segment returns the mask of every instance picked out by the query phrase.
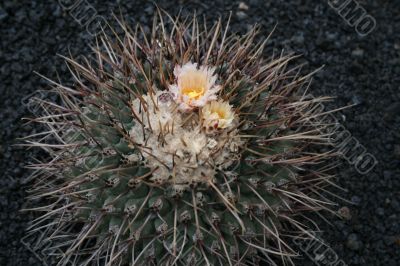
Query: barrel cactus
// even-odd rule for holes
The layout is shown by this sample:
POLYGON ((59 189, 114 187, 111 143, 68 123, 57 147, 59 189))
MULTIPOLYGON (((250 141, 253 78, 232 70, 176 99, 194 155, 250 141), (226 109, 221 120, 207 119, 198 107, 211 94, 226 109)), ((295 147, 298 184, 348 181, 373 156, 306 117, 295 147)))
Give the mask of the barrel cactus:
POLYGON ((152 32, 147 33, 138 27, 134 31, 121 21, 122 34, 101 37, 95 50, 96 60, 75 60, 65 57, 76 83, 70 87, 53 82, 52 91, 59 95, 61 102, 41 101, 45 115, 32 120, 48 126, 47 130, 30 138, 27 145, 43 148, 52 158, 47 162, 32 165, 36 170, 30 199, 46 201, 46 206, 31 208, 42 213, 32 224, 30 234, 39 234, 49 260, 59 265, 228 265, 291 264, 297 253, 287 240, 310 229, 303 222, 306 213, 327 209, 332 203, 321 195, 330 183, 329 164, 325 162, 333 155, 329 151, 319 152, 318 145, 327 145, 327 138, 320 129, 329 125, 320 121, 321 111, 315 106, 326 98, 310 99, 304 96, 312 75, 302 76, 291 55, 265 57, 263 51, 266 41, 256 42, 257 26, 242 36, 232 34, 219 21, 208 28, 194 19, 173 18, 160 12, 155 18, 152 32))

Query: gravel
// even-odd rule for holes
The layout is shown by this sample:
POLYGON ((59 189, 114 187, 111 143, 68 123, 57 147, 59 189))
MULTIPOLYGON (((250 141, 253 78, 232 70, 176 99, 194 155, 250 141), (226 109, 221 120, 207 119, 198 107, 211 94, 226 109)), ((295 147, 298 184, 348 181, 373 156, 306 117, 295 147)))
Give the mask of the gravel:
MULTIPOLYGON (((217 0, 181 1, 164 1, 159 5, 175 15, 182 8, 182 14, 191 14, 195 8, 198 14, 204 15, 213 20, 232 11, 232 31, 243 32, 256 22, 262 26, 261 36, 266 37, 276 25, 276 29, 270 40, 267 52, 284 50, 288 52, 293 51, 304 55, 298 62, 305 63, 305 71, 310 71, 324 65, 323 69, 316 74, 311 92, 315 95, 330 95, 336 97, 335 101, 326 105, 329 110, 352 104, 356 105, 335 115, 351 133, 380 163, 367 175, 358 174, 351 165, 344 161, 339 170, 337 182, 346 190, 336 192, 348 201, 339 201, 337 208, 347 207, 350 212, 348 221, 338 217, 327 215, 330 225, 318 218, 318 224, 324 232, 321 236, 347 265, 397 265, 400 260, 400 177, 400 115, 400 38, 399 1, 358 1, 365 10, 376 19, 377 26, 373 33, 361 38, 326 1, 313 0, 267 1, 262 0, 228 1, 217 0)), ((16 0, 2 0, 0 4, 0 171, 0 265, 43 265, 22 243, 28 221, 32 219, 31 214, 19 212, 25 205, 28 172, 23 167, 37 152, 15 146, 18 138, 40 131, 36 126, 23 126, 22 118, 31 115, 32 111, 22 105, 29 94, 41 96, 37 91, 46 88, 47 83, 33 72, 35 71, 53 79, 70 80, 65 64, 57 54, 76 56, 89 53, 87 43, 94 40, 82 26, 55 1, 16 0)), ((113 22, 112 13, 121 13, 132 23, 140 22, 148 27, 155 9, 151 1, 137 0, 122 0, 110 1, 88 0, 102 17, 113 22)), ((314 265, 307 257, 298 261, 298 265, 314 265)))

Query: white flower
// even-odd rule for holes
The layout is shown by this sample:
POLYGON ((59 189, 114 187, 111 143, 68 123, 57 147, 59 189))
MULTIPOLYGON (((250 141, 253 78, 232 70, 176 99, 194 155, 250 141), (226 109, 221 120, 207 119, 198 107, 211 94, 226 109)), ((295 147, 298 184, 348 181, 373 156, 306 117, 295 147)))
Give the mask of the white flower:
POLYGON ((174 70, 174 74, 176 79, 176 84, 169 85, 169 89, 172 94, 174 99, 178 104, 180 110, 187 111, 197 107, 202 107, 208 102, 217 98, 216 94, 221 88, 215 84, 217 77, 213 74, 215 69, 204 66, 198 67, 196 63, 189 62, 181 66, 177 65, 174 70))
POLYGON ((224 129, 230 127, 235 117, 235 115, 229 103, 221 101, 212 101, 204 106, 201 111, 202 115, 203 122, 203 126, 207 131, 219 129, 224 129))

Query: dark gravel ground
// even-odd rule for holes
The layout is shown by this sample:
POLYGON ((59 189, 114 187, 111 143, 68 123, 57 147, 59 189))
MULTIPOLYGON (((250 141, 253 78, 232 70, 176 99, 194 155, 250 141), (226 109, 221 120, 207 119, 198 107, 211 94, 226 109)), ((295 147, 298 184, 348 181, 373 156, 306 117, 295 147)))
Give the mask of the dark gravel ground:
MULTIPOLYGON (((260 0, 244 0, 242 5, 237 1, 180 1, 158 3, 174 15, 182 8, 183 13, 190 13, 195 9, 201 14, 213 19, 232 11, 232 31, 243 31, 255 22, 261 24, 265 37, 278 22, 277 28, 270 41, 270 50, 283 48, 303 54, 302 61, 306 63, 306 70, 312 70, 324 64, 324 69, 317 74, 311 90, 314 95, 332 95, 338 99, 328 107, 333 109, 350 104, 357 104, 354 108, 335 114, 339 120, 377 159, 379 163, 372 172, 365 175, 358 174, 351 165, 344 162, 339 172, 338 183, 347 190, 339 194, 354 204, 343 202, 337 207, 347 206, 353 218, 346 220, 328 216, 331 226, 319 219, 318 223, 326 232, 321 236, 347 265, 400 265, 400 167, 400 92, 399 88, 400 74, 400 1, 381 0, 377 1, 358 1, 378 23, 376 29, 366 37, 361 37, 328 5, 328 1, 312 0, 268 1, 260 0)), ((27 221, 33 217, 17 212, 23 207, 28 173, 22 166, 31 159, 33 153, 13 146, 17 142, 16 138, 37 132, 36 128, 22 125, 21 118, 31 113, 21 102, 26 96, 46 86, 46 82, 32 72, 36 71, 50 78, 56 78, 58 74, 63 80, 68 80, 67 69, 57 54, 84 54, 88 52, 87 43, 94 39, 56 1, 16 0, 1 0, 0 5, 0 171, 0 265, 43 265, 21 243, 27 221)), ((142 0, 90 1, 99 14, 110 20, 112 12, 121 13, 134 23, 139 22, 150 26, 154 7, 153 3, 142 0)), ((314 265, 309 259, 300 260, 298 265, 314 265)))

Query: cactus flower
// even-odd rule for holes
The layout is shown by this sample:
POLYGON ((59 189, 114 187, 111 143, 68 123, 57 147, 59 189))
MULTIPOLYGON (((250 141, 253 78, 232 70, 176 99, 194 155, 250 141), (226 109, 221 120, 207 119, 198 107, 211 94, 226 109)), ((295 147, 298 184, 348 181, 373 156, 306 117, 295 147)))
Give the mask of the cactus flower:
POLYGON ((202 107, 208 102, 217 98, 216 94, 221 88, 215 84, 217 77, 213 75, 214 69, 206 66, 198 67, 197 63, 188 62, 182 66, 177 65, 174 70, 174 72, 176 83, 169 86, 169 90, 173 95, 174 100, 178 103, 180 110, 187 111, 197 107, 202 107))
POLYGON ((231 106, 227 102, 219 101, 212 101, 204 106, 201 111, 203 120, 203 126, 208 130, 219 129, 223 129, 227 128, 231 126, 234 119, 234 113, 231 106))

